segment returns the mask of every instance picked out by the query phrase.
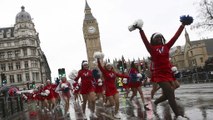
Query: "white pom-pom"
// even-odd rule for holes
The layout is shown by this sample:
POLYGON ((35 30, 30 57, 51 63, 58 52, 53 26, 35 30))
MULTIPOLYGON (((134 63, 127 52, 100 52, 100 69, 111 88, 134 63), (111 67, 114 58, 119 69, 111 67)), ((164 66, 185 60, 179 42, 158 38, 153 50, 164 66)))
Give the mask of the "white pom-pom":
POLYGON ((138 78, 142 78, 142 76, 139 72, 137 75, 138 78))
POLYGON ((133 24, 128 27, 128 28, 130 32, 135 30, 136 28, 137 27, 142 28, 143 26, 143 21, 141 19, 137 19, 139 20, 136 20, 133 24), (135 28, 135 26, 136 26, 136 27, 135 28))
POLYGON ((47 97, 50 93, 50 91, 49 90, 45 90, 46 95, 47 97))
POLYGON ((73 80, 77 77, 78 71, 76 70, 72 70, 68 76, 71 80, 73 80))
POLYGON ((128 28, 130 32, 135 30, 136 28, 132 25, 131 24, 128 28))
POLYGON ((140 19, 139 19, 135 21, 134 24, 135 25, 140 28, 144 27, 143 26, 143 21, 140 19))
POLYGON ((97 83, 98 81, 98 86, 102 86, 103 85, 103 81, 101 79, 98 79, 97 83))
POLYGON ((98 79, 98 82, 102 82, 102 80, 100 79, 98 79))
POLYGON ((94 52, 94 53, 93 57, 97 59, 97 58, 101 58, 99 59, 104 58, 104 54, 98 51, 99 52, 94 52))
POLYGON ((177 71, 177 67, 174 66, 171 68, 172 72, 176 72, 177 71))
POLYGON ((79 90, 79 86, 77 86, 76 85, 75 90, 79 90))
POLYGON ((67 88, 69 86, 65 83, 62 83, 61 86, 61 88, 67 88))
POLYGON ((127 84, 128 81, 127 78, 123 78, 123 83, 126 84, 127 84))

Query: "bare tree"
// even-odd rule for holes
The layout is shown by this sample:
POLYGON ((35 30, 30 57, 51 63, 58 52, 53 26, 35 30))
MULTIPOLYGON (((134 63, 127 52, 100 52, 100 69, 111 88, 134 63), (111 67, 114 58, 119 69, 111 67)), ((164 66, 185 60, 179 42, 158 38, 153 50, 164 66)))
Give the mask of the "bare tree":
POLYGON ((197 29, 201 28, 208 31, 213 30, 213 1, 211 0, 201 0, 199 3, 198 14, 196 18, 196 22, 195 22, 193 26, 192 24, 192 29, 197 29))

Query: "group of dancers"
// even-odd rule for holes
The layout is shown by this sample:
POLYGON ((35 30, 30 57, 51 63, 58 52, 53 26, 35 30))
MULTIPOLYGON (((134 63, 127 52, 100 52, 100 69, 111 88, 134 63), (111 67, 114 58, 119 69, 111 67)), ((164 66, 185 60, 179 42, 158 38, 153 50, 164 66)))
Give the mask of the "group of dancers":
MULTIPOLYGON (((136 96, 137 92, 140 94, 141 99, 141 103, 143 103, 145 110, 150 110, 146 106, 143 94, 142 87, 141 74, 136 66, 138 66, 136 61, 132 61, 130 69, 125 71, 124 73, 120 73, 114 69, 112 63, 108 62, 104 63, 102 61, 104 57, 103 53, 97 52, 94 55, 95 60, 97 61, 97 65, 90 69, 87 61, 82 61, 80 70, 73 73, 71 77, 73 81, 74 81, 72 85, 67 81, 65 77, 61 79, 61 82, 52 84, 47 79, 47 83, 45 86, 41 85, 38 91, 40 97, 35 98, 41 101, 42 105, 46 107, 50 110, 54 108, 59 98, 58 96, 62 96, 60 98, 64 100, 65 104, 65 112, 69 112, 69 102, 71 94, 69 93, 74 92, 75 100, 80 99, 79 94, 82 96, 82 110, 85 117, 86 111, 86 105, 90 109, 91 117, 97 117, 95 110, 96 100, 102 98, 104 106, 107 110, 112 111, 114 117, 120 119, 119 108, 119 92, 116 85, 116 81, 118 77, 122 79, 124 86, 128 93, 131 88, 132 94, 129 100, 131 101, 136 96)), ((151 56, 151 63, 150 67, 151 77, 151 81, 153 84, 153 89, 151 92, 152 99, 155 92, 160 88, 162 89, 162 95, 153 102, 155 106, 164 101, 168 100, 168 102, 175 115, 175 119, 186 119, 185 115, 181 112, 179 110, 176 103, 174 90, 179 87, 179 85, 174 76, 175 74, 171 71, 174 71, 171 63, 169 60, 169 51, 180 35, 184 29, 185 25, 189 25, 193 22, 193 18, 190 16, 181 16, 180 18, 181 24, 175 35, 166 43, 166 41, 162 34, 158 33, 154 33, 151 37, 150 43, 148 40, 142 28, 143 22, 144 21, 138 20, 129 27, 130 32, 138 28, 141 38, 151 56)), ((34 96, 37 96, 36 92, 34 96)))

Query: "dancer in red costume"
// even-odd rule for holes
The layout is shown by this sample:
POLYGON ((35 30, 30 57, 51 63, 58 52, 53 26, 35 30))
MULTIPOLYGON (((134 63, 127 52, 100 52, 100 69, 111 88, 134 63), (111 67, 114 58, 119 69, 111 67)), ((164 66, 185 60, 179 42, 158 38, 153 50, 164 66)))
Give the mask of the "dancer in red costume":
POLYGON ((73 91, 75 102, 80 100, 81 101, 82 101, 81 97, 79 93, 80 93, 80 86, 78 82, 74 81, 72 84, 73 88, 73 91))
POLYGON ((137 67, 138 65, 138 63, 134 61, 132 61, 130 71, 129 69, 130 83, 130 87, 133 93, 131 97, 130 96, 130 101, 134 100, 133 99, 137 94, 138 91, 141 97, 142 102, 144 106, 145 110, 149 110, 149 108, 145 107, 148 105, 144 103, 146 102, 145 101, 142 89, 141 85, 142 87, 142 82, 140 80, 142 77, 142 75, 139 71, 137 67))
POLYGON ((54 96, 54 92, 52 84, 50 80, 48 80, 47 79, 46 84, 44 88, 44 91, 49 91, 50 93, 46 96, 45 103, 46 104, 48 109, 50 110, 54 110, 53 109, 56 105, 56 100, 54 96))
POLYGON ((169 60, 169 51, 170 49, 176 41, 182 32, 185 26, 185 25, 189 25, 193 22, 193 18, 189 16, 182 16, 181 15, 180 20, 182 23, 179 28, 175 35, 166 43, 166 42, 162 34, 158 33, 154 33, 151 37, 151 39, 150 44, 143 30, 142 29, 143 22, 140 20, 136 21, 133 25, 132 24, 129 28, 130 31, 137 29, 139 29, 139 32, 144 43, 146 47, 152 58, 152 64, 153 68, 152 75, 154 77, 154 81, 158 83, 158 85, 162 88, 163 92, 162 96, 154 102, 156 105, 161 102, 167 100, 168 100, 170 106, 178 119, 183 117, 184 116, 179 110, 176 103, 175 98, 174 90, 171 83, 173 80, 173 75, 171 71, 171 64, 169 60))
POLYGON ((81 70, 78 71, 78 73, 77 77, 73 80, 78 81, 79 78, 81 78, 81 83, 80 83, 81 85, 80 94, 82 94, 83 100, 82 108, 84 115, 85 118, 85 112, 87 101, 89 105, 88 105, 91 111, 91 113, 90 117, 97 118, 97 117, 95 113, 95 100, 96 100, 95 87, 94 84, 93 86, 94 78, 92 74, 92 72, 89 68, 88 62, 86 61, 82 61, 81 70))
POLYGON ((104 67, 102 67, 100 60, 100 59, 97 55, 96 57, 98 62, 98 66, 100 70, 101 71, 104 78, 106 99, 109 100, 109 104, 106 104, 105 107, 107 107, 111 109, 114 105, 115 107, 114 117, 119 119, 121 118, 119 112, 119 92, 117 90, 115 82, 117 77, 125 78, 129 78, 129 76, 122 74, 117 73, 114 71, 111 63, 106 63, 104 67))
POLYGON ((69 105, 70 107, 69 101, 70 103, 71 92, 70 94, 71 90, 70 92, 71 88, 71 84, 67 81, 66 77, 62 77, 61 80, 60 84, 59 85, 59 90, 62 91, 62 99, 64 100, 65 104, 65 112, 67 115, 68 117, 69 115, 69 111, 68 113, 69 109, 69 105))

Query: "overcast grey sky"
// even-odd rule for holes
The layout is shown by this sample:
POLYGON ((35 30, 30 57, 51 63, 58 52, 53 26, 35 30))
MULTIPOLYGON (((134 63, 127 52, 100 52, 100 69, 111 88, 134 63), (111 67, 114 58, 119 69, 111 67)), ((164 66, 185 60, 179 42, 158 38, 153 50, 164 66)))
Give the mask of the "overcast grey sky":
MULTIPOLYGON (((93 15, 97 20, 99 25, 101 43, 103 52, 106 58, 112 59, 119 58, 123 55, 126 59, 141 58, 149 56, 149 55, 143 44, 139 35, 138 31, 129 32, 127 27, 137 19, 141 19, 145 22, 143 28, 148 38, 150 38, 151 34, 155 32, 161 32, 167 40, 173 36, 180 25, 179 18, 182 15, 190 15, 196 18, 198 6, 196 2, 200 0, 86 0, 91 8, 93 15)), ((0 5, 0 12, 1 16, 0 23, 1 28, 14 26, 15 22, 15 17, 21 10, 21 5, 25 6, 25 11, 29 13, 33 19, 36 29, 39 34, 42 49, 47 57, 52 73, 53 78, 57 77, 58 68, 65 68, 67 74, 74 69, 78 70, 80 67, 81 61, 87 59, 85 46, 82 29, 84 16, 85 0, 1 0, 0 5)), ((198 40, 202 38, 211 38, 210 34, 199 34, 197 31, 191 30, 189 26, 186 27, 191 40, 198 40)), ((185 44, 184 31, 174 46, 185 44)))

